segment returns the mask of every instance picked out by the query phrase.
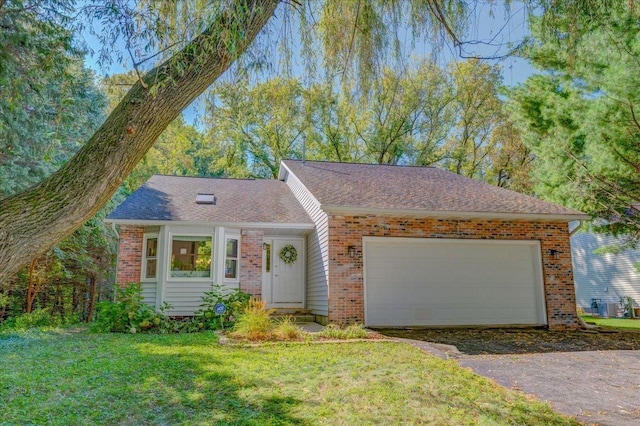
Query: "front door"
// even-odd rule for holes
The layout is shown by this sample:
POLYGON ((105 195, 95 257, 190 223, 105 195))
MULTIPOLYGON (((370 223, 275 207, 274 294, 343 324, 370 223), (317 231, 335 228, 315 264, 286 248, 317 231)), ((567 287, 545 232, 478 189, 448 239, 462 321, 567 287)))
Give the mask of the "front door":
POLYGON ((263 294, 269 307, 296 308, 304 308, 304 267, 305 263, 304 238, 265 238, 263 258, 263 294))

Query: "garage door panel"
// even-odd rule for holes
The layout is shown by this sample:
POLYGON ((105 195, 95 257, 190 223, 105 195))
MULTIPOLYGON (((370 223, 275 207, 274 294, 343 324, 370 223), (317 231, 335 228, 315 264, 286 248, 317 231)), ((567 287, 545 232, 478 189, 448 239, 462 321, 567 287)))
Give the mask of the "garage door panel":
POLYGON ((538 242, 528 241, 502 241, 388 238, 365 238, 365 320, 368 325, 392 326, 435 325, 541 324, 545 321, 538 242))

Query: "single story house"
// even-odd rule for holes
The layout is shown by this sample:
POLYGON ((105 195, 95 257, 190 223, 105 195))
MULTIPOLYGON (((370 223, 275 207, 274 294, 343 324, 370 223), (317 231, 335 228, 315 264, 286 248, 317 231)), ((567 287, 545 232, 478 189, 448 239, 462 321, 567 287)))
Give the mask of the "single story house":
POLYGON ((616 243, 615 237, 591 232, 577 232, 571 238, 573 265, 575 278, 577 305, 589 312, 592 307, 592 301, 596 300, 600 303, 618 303, 621 297, 630 296, 635 300, 636 304, 640 304, 640 272, 635 266, 640 263, 640 250, 628 249, 615 253, 598 253, 597 250, 616 243))
POLYGON ((117 283, 141 282, 146 302, 157 307, 166 301, 173 306, 172 315, 189 315, 199 308, 200 296, 215 283, 237 288, 264 299, 271 308, 306 308, 320 323, 363 323, 368 326, 523 325, 548 325, 551 329, 578 328, 570 243, 569 222, 589 218, 583 213, 431 167, 396 166, 284 160, 277 180, 221 179, 163 176, 154 176, 107 217, 110 222, 119 226, 120 243, 117 270, 117 283))

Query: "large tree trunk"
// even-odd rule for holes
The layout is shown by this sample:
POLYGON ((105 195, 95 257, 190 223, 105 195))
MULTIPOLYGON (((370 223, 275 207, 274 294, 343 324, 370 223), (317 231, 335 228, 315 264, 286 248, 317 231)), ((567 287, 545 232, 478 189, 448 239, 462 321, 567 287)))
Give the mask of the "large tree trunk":
POLYGON ((207 29, 171 58, 145 75, 128 93, 100 128, 66 165, 50 177, 31 189, 0 201, 0 282, 5 281, 31 260, 70 234, 98 211, 109 199, 171 121, 226 70, 253 40, 273 14, 280 0, 236 0, 227 10, 220 14, 207 29))

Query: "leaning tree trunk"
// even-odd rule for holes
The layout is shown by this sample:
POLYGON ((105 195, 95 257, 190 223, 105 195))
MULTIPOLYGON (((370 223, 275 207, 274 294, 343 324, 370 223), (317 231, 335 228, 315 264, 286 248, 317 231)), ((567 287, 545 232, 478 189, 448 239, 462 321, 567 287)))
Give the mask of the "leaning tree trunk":
POLYGON ((207 29, 171 58, 146 74, 127 94, 100 128, 68 163, 50 177, 31 189, 0 201, 0 282, 5 281, 33 258, 70 234, 92 216, 105 204, 163 131, 188 105, 220 76, 249 45, 271 17, 280 0, 236 0, 228 9, 221 13, 207 29))

